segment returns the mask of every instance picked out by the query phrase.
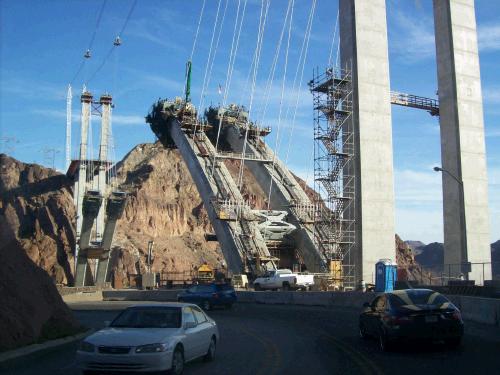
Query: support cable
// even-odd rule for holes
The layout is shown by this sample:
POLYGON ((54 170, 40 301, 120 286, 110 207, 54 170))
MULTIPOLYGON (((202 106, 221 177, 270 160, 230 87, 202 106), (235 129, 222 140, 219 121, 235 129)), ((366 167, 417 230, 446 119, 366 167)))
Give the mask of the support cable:
MULTIPOLYGON (((263 17, 264 4, 264 0, 262 0, 261 5, 261 12, 259 22, 259 31, 257 39, 256 48, 254 54, 254 62, 253 70, 252 87, 250 93, 250 100, 248 114, 248 118, 251 118, 251 113, 255 91, 257 73, 258 71, 261 51, 262 49, 263 39, 267 17, 270 2, 271 1, 267 0, 265 9, 263 17)), ((242 156, 239 169, 238 186, 241 192, 242 185, 244 165, 244 155, 246 155, 246 150, 248 138, 248 132, 249 128, 248 123, 245 130, 245 132, 242 152, 242 156)))
MULTIPOLYGON (((278 126, 275 143, 275 151, 273 154, 272 170, 274 174, 275 169, 276 157, 279 151, 280 139, 280 133, 282 121, 282 114, 284 94, 285 90, 286 76, 288 64, 288 58, 290 45, 291 33, 292 26, 293 22, 294 0, 291 0, 291 10, 289 23, 287 45, 286 47, 284 67, 281 90, 279 110, 278 119, 278 126)), ((272 192, 273 180, 271 177, 270 182, 267 209, 270 209, 271 194, 272 192)))
MULTIPOLYGON (((220 26, 217 37, 214 51, 210 65, 205 88, 205 92, 207 91, 211 80, 213 67, 217 53, 221 35, 222 33, 223 28, 227 9, 229 0, 226 0, 224 9, 223 14, 221 20, 220 26)), ((205 95, 203 97, 203 104, 201 105, 204 105, 205 95)), ((200 109, 201 111, 201 107, 200 105, 200 109)))
POLYGON ((114 40, 113 44, 106 55, 97 68, 90 76, 90 77, 86 82, 87 84, 95 78, 95 77, 101 70, 105 65, 117 47, 121 46, 122 42, 120 37, 124 32, 134 10, 138 0, 134 0, 125 20, 119 33, 114 40))
MULTIPOLYGON (((205 67, 205 71, 203 80, 202 85, 202 89, 200 95, 199 103, 198 107, 198 111, 201 111, 201 106, 203 102, 206 81, 207 79, 209 67, 214 46, 214 42, 220 11, 220 7, 222 0, 218 0, 218 5, 212 33, 210 45, 209 52, 206 65, 205 67)), ((196 131, 196 127, 195 125, 195 129, 196 131)))
POLYGON ((263 124, 267 110, 270 99, 270 94, 272 85, 274 81, 274 76, 281 49, 282 42, 284 34, 286 29, 286 25, 289 14, 290 8, 290 2, 289 2, 281 31, 279 40, 275 52, 274 58, 272 64, 271 70, 268 77, 265 89, 264 100, 264 104, 259 123, 263 124))
POLYGON ((95 40, 96 34, 100 24, 102 16, 106 3, 107 0, 103 0, 103 2, 99 11, 95 26, 86 52, 83 57, 83 59, 80 64, 76 72, 70 82, 70 84, 73 84, 76 79, 83 69, 86 64, 86 61, 91 57, 90 52, 92 48, 93 44, 95 40))
POLYGON ((244 19, 247 2, 247 0, 245 0, 239 25, 239 30, 237 31, 238 26, 238 22, 240 15, 240 10, 241 0, 238 0, 238 4, 237 9, 235 22, 233 31, 233 35, 229 60, 226 76, 226 80, 224 88, 224 92, 222 104, 222 111, 219 111, 219 124, 217 132, 216 142, 215 147, 215 153, 213 158, 212 165, 211 177, 213 177, 215 166, 215 160, 217 153, 222 125, 223 118, 224 114, 224 109, 226 104, 232 77, 233 70, 239 44, 240 37, 241 33, 241 29, 244 19))
MULTIPOLYGON (((248 85, 250 84, 252 76, 252 72, 254 72, 255 66, 257 63, 257 69, 258 71, 257 57, 259 53, 257 50, 254 50, 254 54, 253 55, 251 64, 245 81, 245 85, 243 90, 242 91, 239 103, 242 103, 246 93, 248 92, 248 85)), ((261 12, 259 20, 258 33, 257 39, 258 41, 261 36, 261 29, 263 13, 264 7, 263 9, 263 4, 264 0, 263 0, 261 6, 261 12)), ((264 24, 267 17, 267 11, 264 17, 264 24)), ((266 7, 268 8, 270 3, 266 3, 266 7)), ((266 0, 269 1, 271 0, 266 0)))
POLYGON ((203 17, 206 0, 203 0, 202 6, 198 22, 194 40, 193 43, 192 50, 190 56, 190 61, 192 61, 194 54, 195 48, 197 41, 199 33, 200 27, 203 17))
POLYGON ((332 41, 330 48, 329 54, 328 65, 326 66, 331 67, 333 54, 333 50, 335 45, 339 19, 339 11, 337 11, 337 15, 335 24, 333 32, 333 36, 332 41))
MULTIPOLYGON (((205 5, 207 0, 203 0, 203 1, 198 22, 196 31, 190 56, 189 61, 192 61, 193 59, 194 54, 196 45, 198 38, 199 33, 201 24, 203 18, 205 5)), ((186 93, 187 85, 186 83, 184 86, 184 91, 183 96, 186 97, 186 93)), ((187 75, 186 77, 186 81, 188 79, 187 75)))
MULTIPOLYGON (((306 31, 301 49, 302 64, 301 67, 299 82, 299 86, 297 90, 294 112, 293 111, 292 121, 286 155, 285 160, 285 165, 287 165, 289 158, 291 146, 291 141, 293 137, 299 100, 302 87, 305 64, 307 57, 310 38, 315 10, 317 0, 313 0, 309 16, 308 23, 306 27, 306 31)), ((300 62, 300 56, 299 58, 299 62, 296 73, 297 73, 299 68, 300 62)), ((292 91, 295 90, 295 79, 294 82, 294 86, 292 91)), ((286 118, 288 119, 288 109, 286 118)))

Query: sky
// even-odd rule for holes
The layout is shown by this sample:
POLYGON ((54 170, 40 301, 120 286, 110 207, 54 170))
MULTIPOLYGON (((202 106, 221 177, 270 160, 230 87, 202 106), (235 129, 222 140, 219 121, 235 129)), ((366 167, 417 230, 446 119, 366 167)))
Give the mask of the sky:
MULTIPOLYGON (((139 0, 125 25, 133 0, 107 0, 103 7, 103 0, 0 0, 0 152, 5 152, 25 162, 42 164, 64 170, 65 160, 66 94, 69 83, 73 87, 72 157, 76 157, 79 140, 80 95, 84 82, 97 99, 103 93, 111 93, 114 102, 113 121, 114 160, 119 160, 137 144, 154 141, 154 135, 143 120, 151 105, 159 98, 182 96, 186 60, 193 56, 192 101, 196 106, 222 103, 227 94, 227 103, 238 102, 251 108, 251 117, 274 129, 267 140, 294 172, 312 184, 313 113, 312 100, 307 84, 316 68, 322 69, 337 56, 338 30, 334 32, 337 18, 337 1, 316 0, 302 80, 300 54, 313 0, 296 0, 287 19, 288 0, 272 0, 265 21, 261 57, 257 66, 254 85, 250 75, 261 16, 261 0, 248 0, 245 11, 230 84, 227 79, 234 29, 239 30, 244 0, 207 0, 198 33, 197 28, 203 0, 139 0), (282 30, 283 37, 272 82, 269 78, 282 30), (105 58, 125 24, 121 45, 105 58), (92 57, 85 62, 82 69, 83 55, 90 45, 92 57), (291 120, 296 106, 297 110, 295 122, 291 120)), ((439 120, 422 111, 392 106, 396 209, 396 232, 405 240, 420 240, 426 243, 443 240, 441 175, 433 171, 432 167, 440 164, 439 120)), ((387 12, 391 86, 393 90, 434 98, 437 89, 432 0, 386 0, 387 12)), ((475 0, 478 32, 489 182, 491 241, 500 239, 500 1, 475 0)), ((93 116, 92 149, 96 157, 99 135, 99 119, 93 116)))

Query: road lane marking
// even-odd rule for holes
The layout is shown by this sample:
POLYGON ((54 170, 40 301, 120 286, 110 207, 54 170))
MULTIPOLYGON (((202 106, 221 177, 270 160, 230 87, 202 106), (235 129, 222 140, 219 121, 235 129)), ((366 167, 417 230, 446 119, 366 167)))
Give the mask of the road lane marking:
POLYGON ((344 342, 329 334, 323 333, 323 336, 329 339, 335 346, 343 351, 347 354, 363 369, 365 374, 372 374, 383 375, 384 373, 378 366, 376 363, 371 360, 358 350, 354 348, 350 345, 344 342))

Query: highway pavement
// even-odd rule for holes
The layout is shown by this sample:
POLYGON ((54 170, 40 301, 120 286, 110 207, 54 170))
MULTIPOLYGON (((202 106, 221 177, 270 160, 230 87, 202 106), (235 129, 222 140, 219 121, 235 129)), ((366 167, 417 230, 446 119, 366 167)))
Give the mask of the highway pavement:
MULTIPOLYGON (((400 345, 394 352, 381 353, 375 341, 365 341, 358 338, 357 323, 359 310, 350 308, 333 308, 279 305, 237 304, 230 310, 216 310, 208 313, 217 321, 221 335, 216 361, 208 363, 199 360, 186 365, 185 375, 206 374, 248 375, 297 374, 432 374, 495 374, 500 367, 500 332, 498 328, 470 323, 466 325, 466 333, 463 344, 458 350, 447 349, 444 345, 400 345)), ((75 343, 37 357, 14 362, 8 368, 0 367, 0 373, 12 375, 71 375, 80 373, 74 360, 77 344, 75 343)), ((138 302, 95 302, 91 303, 75 303, 70 305, 79 321, 88 327, 101 328, 106 320, 112 320, 121 309, 138 302)))

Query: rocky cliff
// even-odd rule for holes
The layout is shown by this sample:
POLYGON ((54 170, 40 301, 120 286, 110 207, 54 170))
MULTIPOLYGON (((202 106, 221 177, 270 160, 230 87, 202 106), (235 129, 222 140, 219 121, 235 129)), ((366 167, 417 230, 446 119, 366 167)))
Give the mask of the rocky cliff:
MULTIPOLYGON (((159 143, 138 145, 125 156, 116 166, 116 172, 118 189, 129 193, 123 217, 118 223, 113 245, 111 268, 114 281, 123 286, 129 285, 134 276, 144 272, 148 241, 153 240, 155 244, 153 271, 165 274, 188 272, 203 262, 219 266, 222 255, 217 243, 205 241, 205 234, 213 232, 208 217, 191 176, 177 149, 166 149, 159 143)), ((3 219, 7 227, 12 228, 20 245, 34 262, 46 271, 58 283, 70 283, 73 260, 71 251, 75 244, 74 223, 75 214, 72 199, 72 183, 63 175, 36 165, 26 164, 8 158, 7 171, 0 177, 0 189, 6 193, 3 219)), ((262 190, 251 174, 246 169, 243 177, 243 196, 257 208, 265 208, 267 203, 266 193, 262 190)), ((410 277, 419 277, 421 271, 409 246, 396 236, 397 260, 401 267, 406 268, 410 277)), ((239 161, 229 161, 225 164, 236 179, 239 168, 239 161)), ((313 198, 314 192, 307 187, 308 194, 313 198)))
POLYGON ((7 231, 14 233, 16 240, 35 264, 44 269, 56 282, 63 283, 72 282, 72 266, 73 262, 72 251, 75 243, 74 224, 75 212, 72 195, 72 181, 53 170, 34 164, 25 164, 5 155, 0 155, 1 162, 0 181, 0 234, 3 239, 7 231))
POLYGON ((0 302, 0 351, 32 343, 41 340, 54 338, 76 332, 80 328, 69 309, 63 302, 48 272, 63 279, 70 275, 65 241, 69 241, 66 235, 71 235, 71 226, 68 222, 72 214, 60 205, 67 204, 66 199, 71 199, 71 195, 64 185, 64 179, 49 170, 33 165, 25 165, 3 155, 0 155, 0 302), (58 234, 61 239, 54 239, 58 234), (43 267, 46 272, 36 265, 43 267))

